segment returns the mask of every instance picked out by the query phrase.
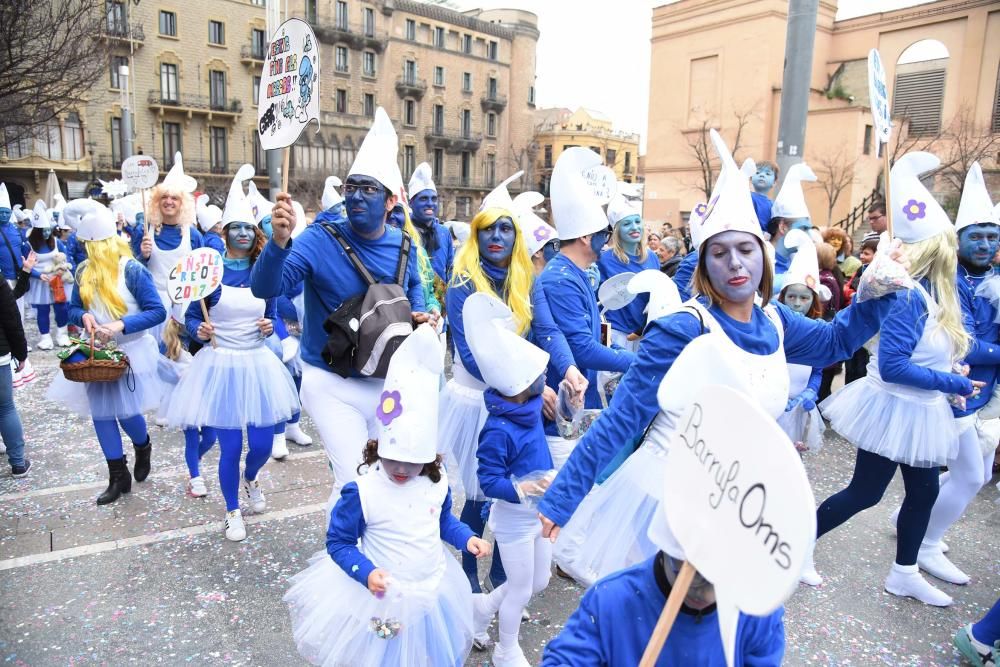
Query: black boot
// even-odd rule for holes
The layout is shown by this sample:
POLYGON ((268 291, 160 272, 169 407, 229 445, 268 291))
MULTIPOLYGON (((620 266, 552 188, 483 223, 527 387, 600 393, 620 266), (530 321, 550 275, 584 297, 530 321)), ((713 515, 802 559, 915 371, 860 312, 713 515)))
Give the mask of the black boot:
POLYGON ((120 459, 106 461, 109 469, 109 486, 97 499, 97 505, 103 505, 111 503, 118 499, 124 493, 129 493, 131 489, 132 477, 127 467, 127 457, 124 456, 120 459))
POLYGON ((136 482, 143 482, 148 476, 150 471, 151 443, 151 439, 147 435, 147 440, 145 444, 141 446, 134 446, 135 456, 135 462, 133 470, 133 475, 136 482))

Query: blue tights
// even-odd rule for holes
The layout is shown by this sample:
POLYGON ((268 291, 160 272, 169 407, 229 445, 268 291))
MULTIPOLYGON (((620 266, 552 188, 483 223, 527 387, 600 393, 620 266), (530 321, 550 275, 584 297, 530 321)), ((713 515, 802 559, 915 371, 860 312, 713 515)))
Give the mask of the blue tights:
MULTIPOLYGON (((218 469, 221 490, 225 499, 227 511, 232 511, 239 508, 239 475, 240 459, 243 448, 243 432, 238 429, 213 429, 217 435, 221 452, 218 469)), ((274 431, 274 426, 261 427, 247 426, 248 451, 245 462, 244 479, 254 480, 260 470, 270 457, 274 431)))
POLYGON ((1000 639, 1000 600, 998 600, 982 620, 973 625, 972 632, 975 639, 989 646, 993 646, 996 641, 1000 639))
MULTIPOLYGON (((300 421, 301 411, 296 411, 289 420, 275 425, 274 430, 274 434, 282 434, 285 432, 286 424, 296 424, 300 421)), ((301 390, 302 375, 293 375, 293 380, 298 394, 301 390)))
MULTIPOLYGON (((487 501, 476 501, 466 500, 461 513, 460 520, 468 526, 478 535, 482 535, 486 522, 482 515, 487 501)), ((478 576, 478 570, 477 559, 463 550, 462 555, 462 568, 469 580, 474 594, 482 592, 478 576)), ((489 576, 494 589, 504 583, 507 579, 500 556, 500 552, 494 545, 489 576)))
POLYGON ((817 511, 817 538, 839 526, 856 514, 878 504, 894 475, 897 467, 901 470, 905 493, 897 524, 897 540, 896 563, 904 566, 916 564, 919 548, 927 529, 931 511, 938 494, 938 468, 919 468, 897 463, 879 455, 858 448, 853 477, 846 488, 824 501, 817 511))
POLYGON ((203 427, 199 434, 199 429, 195 428, 188 428, 184 429, 185 449, 185 459, 189 472, 190 477, 194 478, 200 476, 200 460, 212 447, 215 443, 216 439, 216 434, 214 430, 209 427, 203 427))
POLYGON ((50 320, 49 313, 50 305, 55 313, 55 319, 57 327, 63 327, 67 325, 68 321, 68 308, 66 303, 54 303, 49 305, 34 305, 37 314, 36 321, 39 332, 42 335, 50 333, 50 320))
POLYGON ((135 445, 144 445, 148 439, 148 434, 145 419, 141 414, 126 418, 93 420, 95 431, 106 460, 118 460, 124 456, 122 439, 119 427, 119 423, 135 445))

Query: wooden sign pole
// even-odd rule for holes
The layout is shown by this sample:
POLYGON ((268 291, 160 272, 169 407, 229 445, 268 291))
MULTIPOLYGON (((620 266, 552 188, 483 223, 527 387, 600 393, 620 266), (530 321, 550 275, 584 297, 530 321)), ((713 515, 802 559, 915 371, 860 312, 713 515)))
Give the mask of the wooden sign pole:
POLYGON ((883 158, 885 206, 885 212, 887 227, 886 226, 890 241, 893 239, 892 202, 890 192, 890 168, 889 143, 882 144, 883 158))
MULTIPOLYGON (((211 324, 208 309, 206 303, 204 299, 200 299, 199 301, 204 319, 207 324, 211 324)), ((213 348, 217 348, 217 342, 214 334, 210 337, 210 341, 213 348)))
POLYGON ((144 219, 144 235, 149 235, 150 231, 149 213, 146 209, 146 205, 145 188, 140 190, 141 194, 142 204, 144 219))
POLYGON ((290 147, 285 147, 283 150, 283 156, 281 172, 281 192, 286 193, 288 192, 288 179, 290 156, 290 147))
POLYGON ((680 571, 674 582, 669 596, 658 620, 641 659, 638 667, 653 667, 657 661, 677 615, 689 589, 696 571, 688 561, 684 561, 680 571))

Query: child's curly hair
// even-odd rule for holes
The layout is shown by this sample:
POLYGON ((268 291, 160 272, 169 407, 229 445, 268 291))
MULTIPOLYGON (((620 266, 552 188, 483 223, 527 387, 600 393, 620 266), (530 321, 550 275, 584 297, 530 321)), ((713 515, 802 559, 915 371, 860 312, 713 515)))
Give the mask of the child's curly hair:
MULTIPOLYGON (((361 475, 362 468, 369 467, 381 459, 378 453, 378 440, 368 440, 363 451, 363 462, 357 467, 357 472, 361 475)), ((421 476, 427 476, 434 483, 439 482, 442 477, 441 468, 442 458, 439 453, 433 461, 424 465, 420 473, 421 476)))

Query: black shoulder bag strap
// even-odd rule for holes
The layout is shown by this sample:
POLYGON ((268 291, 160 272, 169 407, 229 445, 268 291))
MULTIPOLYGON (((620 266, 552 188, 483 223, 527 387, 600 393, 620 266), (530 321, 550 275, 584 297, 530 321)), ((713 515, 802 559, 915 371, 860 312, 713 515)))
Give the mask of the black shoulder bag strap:
POLYGON ((323 229, 327 231, 342 248, 354 267, 369 286, 375 285, 377 282, 357 256, 353 249, 336 229, 332 225, 322 224, 323 229))
POLYGON ((396 283, 405 289, 405 278, 408 267, 408 261, 411 244, 411 239, 407 233, 403 231, 403 236, 400 248, 400 252, 395 279, 396 283))

